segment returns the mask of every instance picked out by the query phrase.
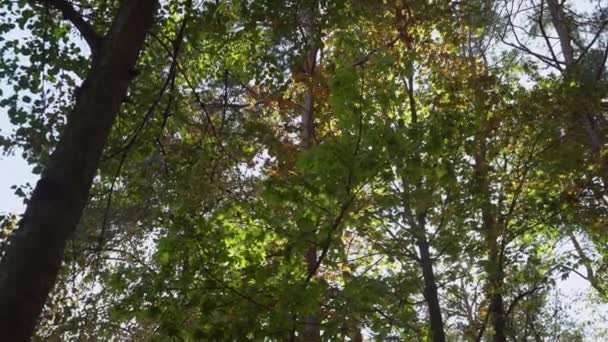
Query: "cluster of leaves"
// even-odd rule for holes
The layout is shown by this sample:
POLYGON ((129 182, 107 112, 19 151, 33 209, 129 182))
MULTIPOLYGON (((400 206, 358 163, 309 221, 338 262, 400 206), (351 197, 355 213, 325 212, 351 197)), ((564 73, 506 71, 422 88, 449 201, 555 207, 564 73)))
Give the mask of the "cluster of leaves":
MULTIPOLYGON (((537 66, 506 53, 490 64, 485 48, 492 26, 501 31, 501 20, 488 1, 454 2, 450 1, 228 0, 220 1, 163 1, 138 66, 138 74, 131 86, 109 140, 87 209, 66 251, 65 267, 41 320, 38 336, 44 339, 288 340, 299 335, 305 316, 318 315, 324 340, 359 339, 362 333, 376 340, 427 340, 433 335, 428 320, 425 265, 433 267, 448 338, 473 340, 494 334, 488 323, 492 298, 499 294, 505 302, 507 332, 515 341, 555 337, 574 341, 582 334, 564 319, 552 317, 551 293, 557 279, 577 273, 587 278, 605 300, 608 275, 605 260, 607 202, 599 168, 573 116, 582 106, 603 118, 604 82, 579 82, 541 72, 537 66), (300 148, 304 97, 314 97, 314 147, 300 148), (318 48, 314 73, 307 73, 301 66, 312 45, 318 48), (314 277, 305 259, 311 245, 317 249, 314 277), (524 87, 519 80, 529 79, 533 85, 524 87)), ((89 57, 75 33, 52 8, 10 1, 0 7, 0 74, 3 84, 0 103, 18 129, 0 141, 7 152, 18 147, 39 172, 58 138, 89 57)), ((101 31, 114 7, 113 1, 82 1, 79 9, 101 31)), ((2 218, 0 237, 4 240, 17 218, 2 218)))

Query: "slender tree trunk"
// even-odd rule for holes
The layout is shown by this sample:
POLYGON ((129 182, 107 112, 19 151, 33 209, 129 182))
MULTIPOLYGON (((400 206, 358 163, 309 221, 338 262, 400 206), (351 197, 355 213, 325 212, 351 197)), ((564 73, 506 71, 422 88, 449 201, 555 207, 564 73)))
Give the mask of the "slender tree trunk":
POLYGON ((571 34, 566 22, 566 18, 561 4, 559 4, 558 0, 547 0, 549 11, 551 15, 554 27, 557 33, 564 58, 567 66, 571 66, 575 63, 574 54, 574 50, 571 44, 571 34))
POLYGON ((502 258, 502 250, 500 242, 500 227, 497 223, 494 209, 489 200, 489 194, 488 183, 484 181, 484 185, 487 190, 487 200, 482 209, 483 228, 485 235, 485 239, 488 250, 488 257, 486 265, 486 273, 488 277, 488 290, 490 302, 489 309, 493 330, 493 341, 498 342, 506 342, 506 335, 505 331, 506 319, 503 295, 504 285, 504 274, 502 258))
POLYGON ((445 342, 444 326, 441 309, 439 301, 435 275, 434 276, 433 262, 430 256, 429 248, 429 244, 426 239, 418 242, 418 247, 420 255, 420 265, 423 271, 424 285, 424 296, 429 310, 430 322, 432 337, 433 342, 445 342))
POLYGON ((101 154, 128 86, 134 75, 134 67, 147 33, 152 25, 156 4, 155 0, 130 0, 123 2, 108 34, 100 40, 98 50, 93 52, 94 57, 91 68, 79 92, 76 103, 69 116, 67 125, 56 148, 50 158, 48 166, 37 183, 22 220, 0 264, 0 333, 4 341, 26 341, 32 336, 38 317, 53 286, 60 268, 66 243, 78 223, 88 198, 92 181, 98 167, 101 154))
POLYGON ((317 49, 312 46, 307 54, 304 63, 303 68, 307 78, 308 83, 303 102, 302 125, 302 147, 304 150, 308 149, 314 145, 314 98, 312 81, 312 77, 314 76, 316 65, 316 61, 317 49))
POLYGON ((491 201, 491 194, 488 176, 487 147, 486 141, 488 132, 488 125, 487 121, 482 125, 484 132, 478 135, 477 139, 478 151, 475 157, 475 175, 477 179, 479 192, 482 197, 481 205, 482 217, 482 226, 488 255, 487 256, 485 270, 487 277, 487 294, 490 301, 488 316, 490 315, 493 333, 492 338, 494 342, 506 342, 505 326, 506 322, 503 294, 504 276, 502 257, 502 248, 500 238, 500 226, 497 221, 496 216, 496 211, 491 201))
MULTIPOLYGON (((580 122, 585 132, 592 155, 595 160, 599 165, 599 175, 602 180, 605 193, 608 193, 608 155, 602 155, 602 149, 603 143, 599 132, 600 128, 591 114, 586 111, 582 111, 578 116, 580 122)), ((568 73, 575 66, 576 62, 571 41, 571 29, 568 27, 563 6, 556 0, 547 0, 553 24, 557 32, 560 43, 566 64, 566 77, 568 77, 568 73)), ((587 279, 593 288, 605 297, 606 291, 602 285, 596 279, 593 268, 577 240, 574 233, 570 232, 569 237, 580 257, 581 261, 587 272, 587 279)))
POLYGON ((420 255, 419 264, 423 272, 424 289, 423 294, 429 311, 430 325, 433 342, 445 342, 444 326, 434 271, 433 261, 431 257, 429 244, 426 232, 426 220, 425 215, 418 215, 417 223, 414 226, 418 250, 420 255))
MULTIPOLYGON (((417 213, 417 217, 413 217, 413 213, 408 209, 408 217, 404 218, 411 224, 420 256, 419 264, 423 272, 424 289, 423 294, 429 310, 430 325, 433 342, 445 342, 445 337, 444 326, 434 271, 433 261, 431 257, 430 246, 427 236, 426 229, 426 214, 422 213, 417 213)), ((415 133, 417 129, 418 119, 417 107, 414 92, 414 87, 413 74, 407 78, 406 89, 408 96, 413 128, 415 133)), ((409 204, 404 200, 403 207, 408 208, 409 204)), ((406 184, 405 178, 401 181, 406 184)), ((418 186, 423 186, 419 183, 418 186)))
MULTIPOLYGON (((315 74, 317 50, 315 46, 311 43, 308 51, 305 57, 303 68, 308 82, 306 92, 304 96, 302 118, 302 147, 305 151, 314 145, 314 99, 312 79, 315 74)), ((302 340, 308 342, 314 342, 321 341, 320 326, 320 321, 318 312, 304 317, 302 332, 302 340)), ((314 276, 317 270, 317 246, 313 242, 309 247, 306 253, 305 260, 307 267, 307 272, 310 279, 314 276)), ((312 35, 312 29, 310 28, 308 33, 312 35)), ((316 300, 314 297, 312 300, 316 300)))
MULTIPOLYGON (((361 322, 358 315, 346 313, 345 317, 345 322, 343 328, 343 334, 342 341, 346 341, 347 337, 351 342, 363 342, 363 337, 361 325, 361 322)), ((347 269, 342 269, 342 276, 346 285, 347 284, 354 280, 352 275, 349 270, 354 268, 356 265, 348 260, 345 260, 344 264, 347 269)))

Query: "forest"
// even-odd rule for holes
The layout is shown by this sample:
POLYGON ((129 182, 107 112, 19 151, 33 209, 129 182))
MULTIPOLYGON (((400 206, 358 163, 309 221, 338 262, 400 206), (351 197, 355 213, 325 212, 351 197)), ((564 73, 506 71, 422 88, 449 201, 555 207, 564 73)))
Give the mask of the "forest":
POLYGON ((608 0, 5 0, 0 3, 0 113, 12 126, 0 132, 0 153, 24 157, 38 182, 14 185, 9 191, 22 198, 26 212, 0 212, 0 341, 392 341, 559 342, 608 341, 608 0), (577 298, 562 294, 566 282, 588 290, 577 298))

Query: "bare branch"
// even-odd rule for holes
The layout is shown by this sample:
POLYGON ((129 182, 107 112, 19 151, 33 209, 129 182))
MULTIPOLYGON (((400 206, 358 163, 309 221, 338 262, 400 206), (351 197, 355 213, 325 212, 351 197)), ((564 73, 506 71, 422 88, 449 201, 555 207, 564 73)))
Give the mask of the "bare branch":
POLYGON ((536 283, 532 288, 522 292, 515 296, 508 309, 505 316, 509 317, 511 313, 518 303, 527 296, 528 296, 539 290, 543 287, 541 283, 536 283))
POLYGON ((599 37, 600 35, 608 24, 608 20, 603 22, 592 40, 591 41, 584 49, 581 53, 576 60, 576 64, 577 63, 587 54, 590 49, 595 43, 599 37))
POLYGON ((608 59, 608 43, 604 50, 602 61, 602 62, 600 65, 598 72, 596 76, 596 81, 600 81, 603 75, 607 59, 608 59))
POLYGON ((605 296, 606 295, 606 291, 600 283, 597 278, 595 274, 591 260, 586 254, 573 232, 568 232, 568 236, 570 239, 579 257, 581 262, 585 269, 587 273, 586 277, 576 271, 575 272, 585 279, 589 281, 590 285, 601 294, 605 296))

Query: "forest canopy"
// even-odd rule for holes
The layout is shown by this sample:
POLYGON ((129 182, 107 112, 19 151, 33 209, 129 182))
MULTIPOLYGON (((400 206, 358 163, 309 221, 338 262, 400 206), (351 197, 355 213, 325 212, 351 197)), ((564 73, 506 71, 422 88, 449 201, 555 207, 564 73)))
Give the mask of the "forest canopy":
POLYGON ((6 115, 15 129, 0 136, 3 154, 22 154, 40 180, 33 186, 14 185, 13 191, 25 200, 26 212, 0 214, 0 334, 9 341, 149 341, 601 341, 608 338, 605 316, 572 317, 571 300, 560 295, 559 283, 573 277, 593 290, 585 300, 599 308, 608 301, 608 79, 608 2, 599 0, 67 0, 9 0, 0 5, 0 115, 6 115))

